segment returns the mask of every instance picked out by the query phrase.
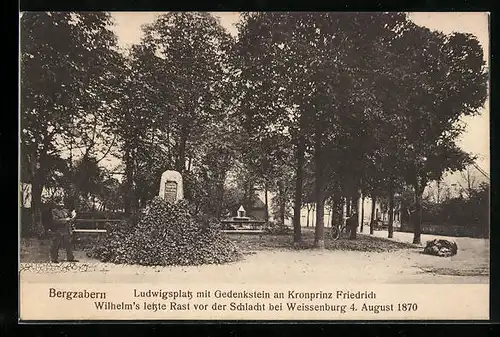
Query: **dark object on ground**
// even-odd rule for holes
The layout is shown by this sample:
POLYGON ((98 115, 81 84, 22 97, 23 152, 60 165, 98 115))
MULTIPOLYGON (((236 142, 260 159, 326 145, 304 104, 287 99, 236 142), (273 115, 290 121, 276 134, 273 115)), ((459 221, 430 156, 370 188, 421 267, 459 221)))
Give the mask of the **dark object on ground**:
POLYGON ((104 262, 146 265, 186 265, 219 264, 238 260, 242 256, 235 245, 215 228, 203 228, 202 224, 192 215, 189 205, 186 201, 182 200, 176 203, 169 203, 157 196, 151 203, 148 212, 142 217, 137 225, 129 223, 121 223, 110 226, 101 245, 94 250, 93 255, 104 262))
POLYGON ((433 255, 443 257, 447 257, 452 256, 457 254, 458 248, 456 243, 454 242, 442 239, 433 239, 435 240, 428 241, 424 250, 425 254, 433 255))

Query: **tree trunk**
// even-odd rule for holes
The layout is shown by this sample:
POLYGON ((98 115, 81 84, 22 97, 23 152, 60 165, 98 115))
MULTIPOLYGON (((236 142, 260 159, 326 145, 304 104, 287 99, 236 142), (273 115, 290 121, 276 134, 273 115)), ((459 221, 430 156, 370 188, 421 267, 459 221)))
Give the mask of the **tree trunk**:
POLYGON ((170 170, 172 163, 173 165, 172 147, 170 139, 170 122, 169 124, 168 119, 167 117, 166 127, 166 137, 167 153, 168 163, 168 167, 170 170))
POLYGON ((313 216, 312 219, 313 221, 311 225, 313 227, 315 227, 315 223, 316 211, 316 203, 314 203, 313 205, 312 203, 312 208, 311 208, 313 212, 313 216))
MULTIPOLYGON (((360 225, 359 224, 360 217, 359 208, 360 194, 358 190, 356 193, 356 194, 357 195, 352 198, 352 205, 353 211, 357 212, 356 213, 356 217, 357 225, 360 225)), ((357 226, 354 229, 355 233, 358 229, 358 226, 357 226)), ((355 238, 355 235, 354 236, 355 238)))
POLYGON ((351 212, 351 199, 350 197, 346 197, 346 216, 350 216, 351 212))
POLYGON ((176 165, 176 169, 177 171, 182 173, 186 168, 185 169, 186 157, 186 147, 188 136, 188 128, 184 125, 181 130, 181 131, 178 154, 176 165))
POLYGON ((281 180, 278 184, 279 194, 279 210, 280 224, 283 225, 285 224, 285 211, 286 207, 284 185, 285 183, 282 181, 281 180))
POLYGON ((390 188, 389 191, 389 214, 388 233, 388 238, 393 238, 394 228, 393 229, 394 213, 394 192, 392 188, 390 188))
POLYGON ((41 209, 42 203, 41 198, 43 187, 39 180, 36 176, 31 182, 32 186, 31 195, 31 228, 29 228, 28 234, 34 236, 38 236, 38 237, 42 236, 45 232, 45 226, 42 222, 41 215, 41 209))
POLYGON ((246 211, 248 211, 251 204, 252 185, 252 182, 251 182, 249 177, 245 177, 246 180, 244 184, 244 195, 242 204, 246 211))
POLYGON ((376 204, 376 196, 372 195, 371 198, 372 199, 370 223, 370 234, 373 235, 374 233, 375 216, 376 204))
POLYGON ((331 220, 330 218, 331 223, 331 227, 334 227, 335 225, 335 216, 337 208, 337 202, 334 198, 332 201, 331 216, 331 220))
POLYGON ((20 205, 18 205, 22 208, 25 208, 25 203, 24 205, 25 198, 25 194, 23 182, 21 180, 21 188, 19 190, 20 205))
MULTIPOLYGON (((294 234, 294 243, 298 243, 302 241, 301 234, 301 214, 303 181, 303 172, 305 149, 305 137, 303 133, 301 133, 298 140, 296 156, 296 173, 295 186, 294 209, 294 216, 293 220, 294 234)), ((309 225, 309 207, 308 209, 307 227, 309 225)))
POLYGON ((341 225, 345 215, 344 204, 344 198, 342 197, 340 201, 341 207, 340 213, 340 217, 339 221, 341 225))
POLYGON ((177 159, 176 166, 176 170, 179 172, 183 172, 185 168, 185 158, 186 140, 184 139, 182 139, 179 146, 179 155, 177 159))
POLYGON ((415 192, 415 211, 412 217, 413 224, 414 228, 414 236, 413 243, 416 244, 420 244, 421 242, 421 199, 423 191, 423 188, 420 187, 417 180, 417 182, 414 186, 415 192))
POLYGON ((224 190, 223 183, 220 183, 220 180, 217 187, 217 193, 216 200, 217 200, 215 213, 215 217, 218 219, 220 219, 221 215, 221 207, 223 202, 224 194, 224 190))
MULTIPOLYGON (((328 227, 328 224, 330 224, 331 218, 331 209, 329 213, 328 212, 328 217, 326 218, 324 224, 325 222, 325 227, 328 227)), ((327 203, 327 202, 326 200, 325 203, 325 207, 327 203)))
POLYGON ((360 230, 361 234, 363 232, 364 222, 364 206, 365 196, 363 195, 361 199, 361 214, 360 218, 361 218, 360 230))
POLYGON ((324 193, 322 149, 322 133, 321 124, 319 120, 316 127, 314 156, 316 168, 315 181, 316 216, 315 239, 315 248, 324 249, 324 204, 325 198, 324 193))
POLYGON ((267 183, 265 186, 265 215, 264 213, 265 221, 268 222, 269 220, 269 209, 268 198, 268 194, 267 183))
POLYGON ((133 199, 133 178, 134 174, 133 161, 131 153, 131 147, 129 144, 125 144, 124 158, 125 166, 125 192, 124 201, 125 213, 129 214, 133 213, 134 204, 133 199))
POLYGON ((324 198, 323 194, 325 194, 321 191, 316 191, 317 207, 316 212, 316 216, 315 239, 315 248, 318 248, 323 249, 324 247, 324 198))

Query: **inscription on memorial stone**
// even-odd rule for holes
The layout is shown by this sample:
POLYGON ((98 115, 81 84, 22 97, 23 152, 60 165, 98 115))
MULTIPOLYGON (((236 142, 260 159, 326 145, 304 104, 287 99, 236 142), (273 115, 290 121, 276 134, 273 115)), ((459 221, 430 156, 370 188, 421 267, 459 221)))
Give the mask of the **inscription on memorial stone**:
POLYGON ((169 202, 175 202, 177 197, 177 183, 173 181, 168 181, 165 183, 164 198, 165 200, 169 202))

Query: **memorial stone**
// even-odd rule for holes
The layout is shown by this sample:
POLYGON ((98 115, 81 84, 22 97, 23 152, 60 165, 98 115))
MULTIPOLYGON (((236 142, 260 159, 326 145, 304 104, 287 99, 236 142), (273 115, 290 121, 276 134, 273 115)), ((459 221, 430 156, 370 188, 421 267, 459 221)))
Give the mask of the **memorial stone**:
POLYGON ((183 198, 183 186, 182 175, 178 171, 174 171, 168 170, 162 174, 160 183, 159 196, 169 202, 174 203, 183 198))

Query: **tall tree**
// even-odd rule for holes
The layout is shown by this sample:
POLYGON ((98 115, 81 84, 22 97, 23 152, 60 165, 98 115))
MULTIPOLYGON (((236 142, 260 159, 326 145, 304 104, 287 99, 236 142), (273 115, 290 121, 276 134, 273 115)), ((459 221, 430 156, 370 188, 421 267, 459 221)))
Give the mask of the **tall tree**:
POLYGON ((22 131, 21 138, 22 165, 29 168, 30 182, 32 186, 32 216, 33 232, 42 233, 40 213, 41 194, 49 173, 48 157, 60 154, 55 144, 56 136, 70 132, 70 127, 75 119, 85 114, 89 106, 96 107, 102 99, 94 94, 105 87, 105 80, 102 75, 108 66, 110 51, 115 47, 116 38, 110 28, 112 22, 109 14, 101 12, 84 13, 58 12, 26 12, 22 14, 20 30, 21 36, 21 127, 22 131))
POLYGON ((398 110, 402 128, 398 128, 398 142, 403 149, 404 166, 403 176, 406 182, 413 186, 415 194, 414 231, 414 243, 420 243, 421 203, 422 194, 428 182, 440 179, 445 171, 461 170, 473 159, 458 147, 455 142, 464 129, 461 117, 479 114, 486 100, 488 80, 482 48, 476 38, 469 34, 455 33, 448 36, 416 25, 408 21, 406 26, 401 30, 400 38, 393 44, 393 57, 388 60, 387 64, 394 75, 391 81, 396 89, 392 94, 397 95, 398 110), (419 48, 407 48, 411 45, 419 48))
POLYGON ((316 110, 315 137, 316 185, 317 218, 316 229, 316 246, 321 248, 324 244, 322 209, 324 205, 324 189, 325 149, 330 148, 338 153, 342 153, 348 169, 344 171, 346 179, 343 188, 346 194, 347 200, 352 199, 357 203, 363 177, 363 168, 367 150, 364 145, 370 139, 365 120, 370 112, 370 108, 377 104, 369 84, 376 76, 377 52, 394 39, 396 27, 401 24, 404 16, 397 13, 386 14, 380 13, 359 13, 347 14, 330 13, 313 17, 313 48, 320 49, 312 70, 315 74, 314 81, 316 87, 313 94, 313 105, 316 110))
POLYGON ((243 122, 254 134, 267 135, 278 134, 288 138, 293 147, 295 163, 294 231, 294 243, 301 242, 300 210, 302 203, 302 185, 304 161, 307 137, 307 121, 303 109, 307 106, 308 88, 304 86, 307 77, 304 71, 305 61, 300 48, 306 44, 305 36, 295 28, 297 15, 286 13, 245 13, 239 26, 239 33, 237 45, 237 57, 240 70, 239 80, 241 95, 240 99, 243 122))
POLYGON ((166 118, 175 140, 175 169, 182 172, 186 169, 186 161, 190 143, 195 142, 198 136, 203 134, 204 127, 212 122, 226 111, 221 108, 221 88, 227 80, 227 76, 231 68, 228 64, 232 39, 228 32, 223 28, 218 20, 210 14, 205 12, 171 12, 160 16, 150 25, 146 26, 145 31, 144 44, 151 47, 157 56, 161 71, 161 80, 165 82, 170 105, 168 114, 166 118))

